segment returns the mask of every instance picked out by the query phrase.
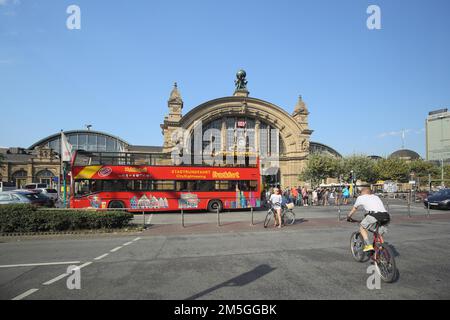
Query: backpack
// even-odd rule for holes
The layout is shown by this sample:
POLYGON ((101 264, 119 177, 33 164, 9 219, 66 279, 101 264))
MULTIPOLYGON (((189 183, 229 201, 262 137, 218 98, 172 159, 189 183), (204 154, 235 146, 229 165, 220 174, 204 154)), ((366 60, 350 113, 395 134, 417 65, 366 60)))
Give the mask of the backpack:
POLYGON ((369 215, 373 217, 377 220, 380 225, 381 226, 385 226, 389 224, 391 220, 390 215, 386 212, 379 212, 375 213, 370 213, 369 215))

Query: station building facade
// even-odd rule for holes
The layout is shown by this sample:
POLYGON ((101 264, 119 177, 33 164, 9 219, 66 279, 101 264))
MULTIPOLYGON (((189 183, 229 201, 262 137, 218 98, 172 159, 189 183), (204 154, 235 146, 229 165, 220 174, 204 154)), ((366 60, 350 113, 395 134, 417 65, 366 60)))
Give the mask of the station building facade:
MULTIPOLYGON (((197 123, 201 123, 204 134, 211 128, 218 130, 221 134, 202 147, 203 152, 212 150, 208 144, 213 144, 214 152, 226 154, 235 152, 239 148, 249 152, 279 155, 279 168, 270 168, 270 164, 262 164, 262 170, 271 172, 271 182, 287 187, 300 185, 299 175, 305 167, 309 153, 320 153, 338 157, 342 157, 338 152, 324 144, 311 142, 312 131, 309 127, 309 110, 302 97, 298 98, 292 112, 273 103, 252 97, 246 87, 237 87, 233 95, 219 98, 204 103, 183 114, 184 102, 176 83, 168 100, 168 112, 161 126, 163 141, 163 146, 135 146, 122 139, 108 133, 88 130, 69 131, 65 133, 74 149, 101 152, 144 152, 170 154, 176 145, 174 134, 181 129, 187 132, 192 132, 197 123)), ((19 187, 27 183, 39 182, 54 185, 61 173, 59 156, 60 150, 60 132, 39 141, 28 148, 18 148, 0 149, 4 159, 4 164, 0 171, 0 180, 15 183, 19 187)))

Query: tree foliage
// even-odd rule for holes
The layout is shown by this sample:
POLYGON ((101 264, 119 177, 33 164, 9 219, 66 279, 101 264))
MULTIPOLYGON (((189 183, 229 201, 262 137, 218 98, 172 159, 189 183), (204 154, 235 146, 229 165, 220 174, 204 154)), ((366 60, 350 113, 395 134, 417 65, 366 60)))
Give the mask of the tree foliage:
MULTIPOLYGON (((386 159, 374 160, 363 155, 353 155, 342 159, 338 159, 327 155, 311 155, 304 171, 299 177, 304 181, 311 181, 316 185, 328 178, 335 178, 345 182, 350 182, 350 172, 353 171, 354 176, 358 180, 369 183, 374 183, 380 180, 392 180, 402 183, 407 182, 412 178, 419 178, 423 181, 430 174, 435 178, 440 178, 441 174, 441 168, 434 163, 421 160, 408 161, 401 159, 390 158, 386 159)), ((450 165, 444 167, 446 180, 450 178, 450 165)))
POLYGON ((371 183, 375 183, 378 178, 375 165, 375 161, 371 159, 366 156, 360 155, 354 155, 349 157, 348 157, 341 160, 340 174, 342 175, 344 181, 350 181, 350 172, 353 171, 353 178, 363 181, 371 183))
POLYGON ((434 164, 433 163, 422 160, 416 160, 409 163, 409 169, 412 174, 413 172, 415 176, 421 178, 428 177, 430 173, 433 176, 438 175, 440 171, 438 167, 434 164))
POLYGON ((300 176, 301 179, 305 181, 312 181, 314 185, 320 184, 324 179, 331 178, 335 178, 339 173, 340 163, 339 165, 339 160, 331 156, 323 155, 311 155, 308 160, 306 168, 300 176))

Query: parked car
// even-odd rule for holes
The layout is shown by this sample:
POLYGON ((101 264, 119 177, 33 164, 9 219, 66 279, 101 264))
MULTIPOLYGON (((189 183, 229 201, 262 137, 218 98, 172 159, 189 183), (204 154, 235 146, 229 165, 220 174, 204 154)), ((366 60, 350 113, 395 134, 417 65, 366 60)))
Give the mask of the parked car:
POLYGON ((20 193, 16 193, 9 191, 5 192, 0 192, 0 205, 19 204, 32 204, 31 200, 24 195, 20 193))
POLYGON ((57 190, 53 189, 45 188, 39 188, 35 190, 35 191, 51 199, 55 203, 57 202, 59 198, 57 190))
POLYGON ((0 180, 0 192, 12 191, 12 190, 16 189, 16 187, 15 183, 7 182, 1 182, 0 180))
POLYGON ((424 201, 425 208, 426 206, 427 208, 429 203, 430 207, 430 208, 445 209, 446 209, 450 210, 450 189, 443 189, 435 193, 429 195, 424 201))
POLYGON ((33 184, 28 184, 23 187, 23 189, 28 190, 35 190, 41 188, 48 188, 48 185, 47 184, 39 183, 31 183, 33 184))
POLYGON ((55 205, 54 201, 46 196, 39 193, 39 192, 24 190, 17 190, 12 192, 13 194, 25 197, 29 200, 32 205, 43 207, 47 207, 51 208, 56 206, 55 205))

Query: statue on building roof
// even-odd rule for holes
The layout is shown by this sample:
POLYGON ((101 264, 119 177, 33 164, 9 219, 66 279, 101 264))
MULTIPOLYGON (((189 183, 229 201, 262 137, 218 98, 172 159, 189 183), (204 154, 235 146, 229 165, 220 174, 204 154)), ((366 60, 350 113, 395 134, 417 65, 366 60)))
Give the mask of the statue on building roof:
POLYGON ((245 71, 241 69, 241 70, 238 71, 236 75, 237 79, 236 81, 235 79, 236 91, 247 91, 247 86, 248 82, 246 79, 246 75, 247 75, 245 71))

